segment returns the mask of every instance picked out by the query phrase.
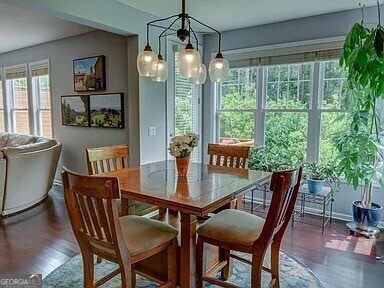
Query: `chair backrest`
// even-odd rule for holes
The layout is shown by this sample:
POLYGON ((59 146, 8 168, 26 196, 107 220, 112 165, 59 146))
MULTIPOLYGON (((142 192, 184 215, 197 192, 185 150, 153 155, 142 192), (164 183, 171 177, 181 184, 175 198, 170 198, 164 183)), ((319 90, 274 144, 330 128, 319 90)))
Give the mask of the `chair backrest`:
POLYGON ((293 212, 299 189, 302 172, 302 167, 296 169, 277 172, 273 173, 271 178, 270 189, 273 192, 270 207, 261 233, 257 241, 264 241, 267 243, 274 237, 278 237, 281 239, 289 222, 293 212))
POLYGON ((216 144, 208 143, 208 154, 210 157, 209 164, 212 165, 231 167, 246 169, 247 165, 247 160, 249 156, 249 152, 250 148, 249 146, 240 146, 228 145, 216 144))
POLYGON ((89 251, 106 259, 113 261, 121 261, 125 262, 124 257, 128 257, 125 259, 130 262, 130 254, 125 244, 120 225, 117 205, 116 201, 120 196, 119 183, 117 177, 95 177, 78 174, 63 168, 62 179, 64 190, 64 196, 72 228, 82 252, 89 251))
POLYGON ((127 160, 129 153, 129 149, 127 145, 117 145, 113 146, 109 146, 93 148, 86 148, 86 154, 88 171, 89 175, 94 175, 119 169, 126 168, 127 166, 127 160))

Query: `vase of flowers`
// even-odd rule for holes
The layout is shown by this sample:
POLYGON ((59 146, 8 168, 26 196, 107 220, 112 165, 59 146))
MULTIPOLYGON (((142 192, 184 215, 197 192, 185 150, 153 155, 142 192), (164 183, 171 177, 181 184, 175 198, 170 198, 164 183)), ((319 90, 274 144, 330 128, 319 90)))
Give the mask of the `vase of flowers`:
POLYGON ((176 158, 176 165, 178 173, 178 177, 186 177, 188 170, 191 152, 192 152, 194 147, 196 147, 198 142, 198 138, 197 134, 193 133, 186 133, 188 134, 173 137, 170 144, 168 149, 170 154, 176 158))

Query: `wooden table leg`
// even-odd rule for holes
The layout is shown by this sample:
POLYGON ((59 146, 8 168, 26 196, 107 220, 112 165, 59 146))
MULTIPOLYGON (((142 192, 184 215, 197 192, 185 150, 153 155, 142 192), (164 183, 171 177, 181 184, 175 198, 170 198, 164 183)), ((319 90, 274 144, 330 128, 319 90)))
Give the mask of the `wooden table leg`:
POLYGON ((185 213, 181 213, 181 247, 180 256, 181 260, 180 271, 180 284, 181 288, 190 287, 195 287, 195 283, 196 261, 195 257, 196 249, 196 217, 185 213))

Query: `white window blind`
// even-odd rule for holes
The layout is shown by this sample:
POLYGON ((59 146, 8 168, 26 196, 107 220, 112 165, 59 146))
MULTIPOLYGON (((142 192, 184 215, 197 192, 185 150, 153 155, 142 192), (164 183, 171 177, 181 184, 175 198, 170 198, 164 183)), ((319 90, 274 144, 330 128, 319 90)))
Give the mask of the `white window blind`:
POLYGON ((230 64, 230 68, 238 68, 254 66, 260 66, 277 65, 319 61, 332 60, 339 58, 342 52, 342 42, 333 42, 331 43, 327 43, 280 48, 262 50, 249 52, 225 55, 230 64))
POLYGON ((48 60, 43 60, 45 61, 34 62, 29 64, 30 66, 31 76, 34 77, 49 75, 49 64, 48 60))
POLYGON ((27 72, 26 65, 23 65, 19 66, 9 67, 5 68, 5 78, 8 80, 18 79, 27 77, 27 72))

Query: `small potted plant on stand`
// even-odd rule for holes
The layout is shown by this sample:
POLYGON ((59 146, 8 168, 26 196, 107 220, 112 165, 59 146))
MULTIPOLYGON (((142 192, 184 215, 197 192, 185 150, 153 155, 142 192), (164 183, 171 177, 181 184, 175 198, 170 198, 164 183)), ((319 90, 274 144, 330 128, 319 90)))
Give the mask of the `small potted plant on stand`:
POLYGON ((186 133, 188 134, 173 137, 170 144, 168 149, 170 154, 176 158, 176 164, 178 175, 178 177, 186 177, 188 170, 190 159, 190 155, 194 147, 197 147, 198 142, 198 138, 197 134, 193 133, 186 133))
POLYGON ((336 169, 331 164, 325 165, 326 166, 316 163, 307 163, 305 166, 305 174, 307 178, 308 191, 312 193, 320 193, 322 190, 325 182, 332 190, 332 194, 333 194, 339 191, 340 187, 339 179, 337 173, 336 169))

